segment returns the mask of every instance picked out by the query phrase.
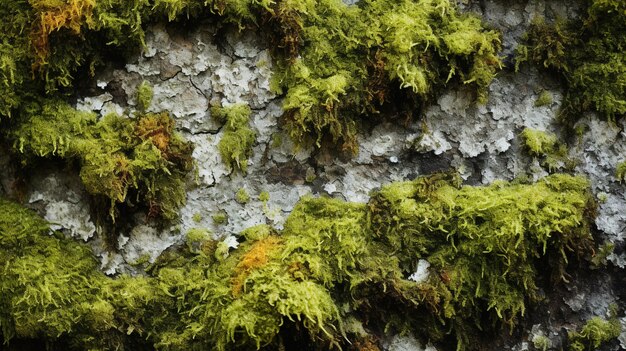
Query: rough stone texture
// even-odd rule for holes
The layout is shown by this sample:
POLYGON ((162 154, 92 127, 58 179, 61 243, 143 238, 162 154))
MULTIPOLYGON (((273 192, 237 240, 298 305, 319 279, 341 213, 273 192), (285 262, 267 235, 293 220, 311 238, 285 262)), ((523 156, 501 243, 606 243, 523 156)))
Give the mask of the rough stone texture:
MULTIPOLYGON (((280 228, 300 197, 308 193, 338 197, 350 201, 367 202, 370 191, 392 181, 410 179, 420 175, 456 169, 469 184, 487 184, 499 179, 511 180, 522 175, 537 179, 549 174, 538 159, 528 156, 521 145, 519 133, 527 127, 558 134, 569 148, 569 157, 577 161, 574 171, 589 178, 599 203, 596 225, 598 241, 615 243, 616 249, 609 257, 611 269, 622 274, 626 263, 625 242, 626 210, 625 185, 615 179, 615 166, 625 160, 626 138, 625 126, 602 121, 589 113, 578 122, 581 136, 567 136, 555 121, 564 89, 554 80, 534 68, 524 67, 519 73, 512 72, 514 48, 535 15, 552 18, 574 16, 577 6, 564 1, 458 1, 466 11, 477 12, 502 32, 506 67, 489 87, 489 101, 483 106, 474 104, 472 92, 462 87, 450 87, 426 110, 421 119, 406 127, 388 123, 359 134, 359 155, 348 159, 313 150, 296 150, 286 134, 280 129, 281 99, 269 90, 272 62, 265 44, 252 31, 218 33, 210 23, 186 32, 162 24, 149 28, 144 53, 120 69, 109 69, 99 74, 95 83, 99 94, 79 99, 76 107, 102 114, 135 110, 135 88, 145 80, 154 88, 154 99, 148 111, 170 111, 176 120, 178 130, 195 145, 196 172, 189 177, 187 203, 180 211, 180 221, 159 230, 137 214, 135 226, 120 234, 116 250, 109 250, 90 216, 88 199, 77 177, 70 172, 53 165, 30 177, 26 199, 59 229, 80 240, 88 240, 102 261, 102 269, 108 274, 124 273, 141 274, 143 261, 152 262, 162 251, 181 242, 189 229, 196 227, 208 228, 218 237, 228 237, 232 247, 237 247, 235 236, 244 228, 266 222, 280 228), (217 145, 223 133, 221 125, 211 118, 209 107, 215 104, 226 105, 244 102, 252 108, 251 126, 258 135, 247 174, 231 171, 221 162, 217 145), (553 103, 538 108, 534 103, 544 89, 552 95, 553 103), (234 201, 238 189, 245 189, 252 199, 246 205, 234 201), (224 212, 229 216, 226 224, 215 224, 212 216, 224 212), (258 196, 265 190, 271 195, 268 202, 259 201, 258 196)), ((562 344, 563 328, 570 329, 594 315, 607 316, 609 305, 625 295, 614 287, 619 283, 608 272, 575 275, 558 298, 558 306, 552 310, 530 312, 533 323, 521 337, 507 339, 493 349, 532 350, 532 339, 538 335, 547 336, 554 348, 562 344), (557 320, 552 316, 557 313, 568 317, 557 320)), ((425 347, 413 338, 396 336, 384 342, 387 350, 436 350, 430 344, 425 347)), ((15 193, 16 174, 10 172, 1 177, 0 193, 15 193)), ((0 169, 9 163, 7 156, 0 152, 0 169)), ((416 279, 428 273, 426 266, 416 272, 416 279)), ((620 341, 626 349, 626 336, 623 332, 620 341)))

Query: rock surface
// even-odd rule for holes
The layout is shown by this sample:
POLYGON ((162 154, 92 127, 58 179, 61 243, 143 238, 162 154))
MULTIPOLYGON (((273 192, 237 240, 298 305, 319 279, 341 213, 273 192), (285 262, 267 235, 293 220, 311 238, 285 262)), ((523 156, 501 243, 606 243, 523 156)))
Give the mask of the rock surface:
MULTIPOLYGON (((471 92, 461 87, 450 87, 424 113, 421 119, 407 126, 385 123, 359 134, 359 153, 353 158, 340 158, 310 149, 296 150, 281 126, 281 98, 270 90, 272 62, 267 47, 255 33, 249 31, 218 33, 210 22, 186 33, 164 23, 149 28, 144 53, 121 68, 100 72, 95 83, 100 94, 79 98, 77 108, 104 114, 136 109, 136 87, 145 80, 154 88, 154 99, 148 110, 152 112, 170 111, 176 121, 178 131, 194 144, 195 174, 188 179, 187 204, 181 209, 179 221, 166 228, 155 228, 143 218, 137 218, 136 225, 120 234, 116 250, 108 249, 89 211, 89 200, 77 177, 68 171, 52 164, 31 177, 26 198, 31 207, 38 209, 54 226, 79 240, 88 241, 101 259, 103 272, 142 274, 141 260, 152 262, 167 248, 181 243, 187 230, 198 227, 210 229, 216 237, 234 237, 243 229, 257 224, 268 223, 280 228, 300 197, 306 194, 326 195, 356 202, 367 202, 370 191, 390 182, 451 169, 457 170, 468 184, 489 184, 498 179, 511 180, 522 175, 537 179, 551 172, 524 151, 520 134, 525 127, 557 134, 567 144, 569 158, 576 161, 574 171, 589 178, 599 203, 595 233, 599 242, 611 242, 616 248, 608 257, 609 273, 575 275, 554 308, 546 314, 530 310, 530 319, 537 321, 526 333, 502 342, 501 349, 522 350, 532 349, 533 336, 546 336, 554 347, 561 344, 562 330, 593 316, 608 316, 611 304, 625 297, 619 277, 625 268, 626 186, 616 179, 616 165, 626 159, 626 134, 624 125, 602 121, 589 114, 577 122, 581 135, 568 136, 554 120, 563 96, 563 86, 535 68, 523 67, 520 72, 512 72, 514 49, 533 17, 541 15, 550 18, 573 16, 578 9, 565 1, 461 1, 463 9, 481 14, 489 23, 503 32, 503 54, 507 65, 490 86, 489 102, 476 106, 471 92), (228 170, 221 160, 217 145, 223 134, 222 126, 211 117, 210 106, 246 103, 253 109, 250 124, 257 136, 247 173, 228 170), (534 103, 544 90, 552 96, 551 104, 539 107, 534 103), (244 188, 252 200, 245 204, 235 202, 235 193, 244 188), (227 223, 217 223, 212 217, 223 212, 227 215, 227 223), (269 192, 269 201, 258 200, 261 192, 269 192)), ((396 336, 384 342, 388 350, 435 350, 432 345, 424 346, 411 337, 396 336)), ((4 171, 0 192, 15 192, 13 184, 19 177, 15 173, 4 171)), ((416 273, 416 280, 429 273, 427 263, 416 273)), ((0 167, 9 163, 5 156, 0 155, 0 167)), ((626 349, 626 334, 622 333, 621 346, 626 349)))

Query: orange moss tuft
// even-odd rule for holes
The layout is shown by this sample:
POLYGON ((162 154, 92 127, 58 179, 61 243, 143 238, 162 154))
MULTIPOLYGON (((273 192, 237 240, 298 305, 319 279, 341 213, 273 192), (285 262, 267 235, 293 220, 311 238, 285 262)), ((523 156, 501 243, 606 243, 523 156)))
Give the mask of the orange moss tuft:
POLYGON ((255 242, 248 252, 245 253, 241 260, 237 265, 234 271, 234 276, 232 280, 232 290, 233 296, 237 297, 241 295, 244 283, 248 275, 254 270, 264 266, 269 262, 271 252, 272 252, 281 246, 282 240, 275 236, 271 235, 266 238, 255 242))
POLYGON ((36 11, 38 20, 35 21, 34 26, 31 32, 31 39, 36 56, 36 60, 33 64, 33 69, 37 70, 45 65, 49 51, 49 36, 50 34, 63 28, 68 29, 75 34, 79 34, 83 24, 91 21, 92 12, 96 4, 95 0, 67 0, 63 2, 46 0, 30 0, 31 4, 36 11))
POLYGON ((141 118, 139 120, 135 129, 135 134, 143 140, 150 140, 161 152, 166 153, 170 143, 171 134, 173 130, 173 121, 166 112, 158 114, 151 114, 141 118))

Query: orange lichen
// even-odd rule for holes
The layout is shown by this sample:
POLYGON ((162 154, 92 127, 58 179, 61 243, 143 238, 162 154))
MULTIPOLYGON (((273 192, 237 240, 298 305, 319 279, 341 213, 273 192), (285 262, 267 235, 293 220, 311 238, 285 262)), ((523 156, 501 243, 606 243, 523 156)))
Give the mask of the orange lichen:
POLYGON ((243 257, 237 265, 234 271, 234 276, 232 280, 232 292, 234 296, 240 296, 242 292, 244 283, 248 275, 254 270, 264 266, 269 262, 271 253, 281 246, 282 240, 275 236, 271 235, 266 238, 257 241, 243 257))

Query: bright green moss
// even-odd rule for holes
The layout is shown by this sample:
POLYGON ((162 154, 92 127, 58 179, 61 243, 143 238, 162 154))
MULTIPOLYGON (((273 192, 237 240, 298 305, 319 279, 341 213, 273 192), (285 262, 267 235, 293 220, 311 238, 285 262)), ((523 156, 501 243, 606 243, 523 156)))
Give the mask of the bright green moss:
POLYGON ((618 0, 589 0, 584 2, 585 6, 581 11, 582 17, 567 22, 559 21, 550 25, 538 19, 531 27, 528 33, 526 43, 518 48, 518 63, 529 62, 536 63, 556 72, 564 78, 568 87, 561 115, 570 121, 575 121, 585 110, 595 110, 605 117, 611 119, 619 118, 626 113, 626 55, 623 50, 626 40, 622 34, 626 29, 626 3, 618 0))
MULTIPOLYGON (((569 254, 584 255, 591 242, 588 214, 592 206, 585 179, 555 174, 533 184, 509 184, 502 182, 486 187, 462 187, 456 178, 437 176, 387 185, 366 204, 349 203, 335 199, 303 197, 293 210, 280 232, 265 224, 243 230, 236 250, 230 241, 214 242, 206 230, 194 229, 187 234, 186 249, 175 253, 167 251, 150 267, 147 277, 111 279, 98 272, 89 248, 59 236, 49 236, 47 224, 27 210, 2 200, 0 204, 0 256, 6 263, 0 275, 0 321, 5 339, 36 337, 53 344, 59 339, 70 340, 73 349, 147 348, 151 345, 166 350, 285 348, 285 338, 296 338, 300 345, 313 344, 318 350, 344 346, 371 339, 364 330, 411 331, 433 343, 455 335, 461 349, 474 349, 476 334, 514 324, 523 315, 527 304, 537 300, 539 273, 561 277, 569 254), (421 258, 431 263, 431 274, 422 283, 406 280, 421 258), (535 268, 540 260, 548 255, 552 264, 540 273, 535 268)), ((580 333, 590 340, 601 340, 591 328, 580 333)))
POLYGON ((561 169, 573 168, 573 161, 568 158, 568 151, 566 145, 560 142, 555 134, 529 128, 525 128, 522 132, 521 135, 524 145, 529 154, 542 159, 542 165, 551 172, 561 169))
MULTIPOLYGON (((340 0, 275 1, 267 0, 230 0, 208 1, 191 0, 123 1, 68 0, 64 1, 10 1, 0 6, 0 16, 13 19, 2 24, 0 30, 0 108, 1 117, 10 116, 33 91, 45 91, 52 93, 72 87, 74 78, 79 72, 91 74, 109 57, 112 48, 120 53, 142 47, 144 40, 144 23, 155 20, 205 17, 210 12, 223 23, 233 23, 241 28, 252 27, 267 34, 273 46, 278 70, 273 83, 274 88, 285 93, 284 106, 288 131, 297 144, 340 143, 345 149, 356 150, 356 132, 359 119, 376 114, 383 105, 392 104, 398 99, 407 100, 406 113, 411 113, 432 98, 433 93, 451 80, 476 87, 479 101, 485 101, 487 87, 502 63, 497 55, 500 46, 499 36, 495 31, 487 29, 477 17, 459 13, 451 0, 390 1, 386 0, 363 0, 356 6, 347 6, 340 0)), ((248 128, 224 134, 221 150, 227 164, 244 169, 254 135, 248 128)), ((150 95, 146 85, 141 84, 138 96, 138 109, 148 109, 150 95)))
POLYGON ((211 107, 211 113, 213 117, 224 124, 224 133, 218 144, 218 148, 223 161, 230 169, 237 169, 246 172, 247 168, 248 159, 252 154, 252 148, 256 139, 256 133, 248 126, 251 110, 249 106, 245 104, 238 104, 226 107, 211 107))
POLYGON ((265 203, 268 202, 270 200, 270 196, 269 192, 265 191, 262 191, 259 195, 258 200, 265 203))
POLYGON ((618 319, 605 320, 599 317, 594 317, 587 321, 580 331, 571 331, 568 336, 569 337, 570 345, 569 349, 572 351, 596 350, 603 344, 619 337, 621 330, 621 325, 618 319))
POLYGON ((277 18, 282 23, 285 49, 289 54, 289 60, 280 62, 280 72, 275 77, 274 86, 286 93, 284 105, 288 123, 288 130, 294 142, 301 144, 309 140, 318 146, 330 139, 351 150, 356 150, 355 138, 358 120, 369 113, 376 113, 380 106, 393 101, 395 95, 410 96, 407 100, 428 101, 433 90, 452 79, 478 87, 478 101, 486 101, 486 88, 501 65, 497 55, 500 45, 498 34, 485 28, 478 18, 460 14, 449 0, 401 1, 388 1, 374 0, 360 1, 357 6, 348 6, 337 0, 315 1, 282 1, 277 4, 277 18))
POLYGON ((236 192, 235 196, 235 200, 240 204, 244 205, 250 201, 250 196, 246 190, 245 188, 241 188, 236 192))
MULTIPOLYGON (((561 175, 552 175, 532 185, 496 183, 488 187, 458 187, 455 180, 449 181, 442 177, 422 178, 412 182, 397 183, 384 187, 370 202, 373 234, 388 246, 401 250, 398 255, 400 268, 409 273, 415 266, 418 259, 426 259, 440 276, 431 275, 427 283, 437 293, 433 296, 424 296, 437 316, 454 326, 458 318, 467 319, 480 315, 493 322, 515 324, 517 318, 524 315, 527 301, 537 301, 536 278, 538 274, 532 263, 535 258, 549 255, 552 259, 553 278, 560 277, 567 262, 566 251, 567 246, 581 253, 587 249, 591 239, 586 214, 592 206, 585 179, 561 175)), ((457 336, 461 344, 469 343, 470 336, 458 331, 457 336)))
POLYGON ((558 140, 556 135, 542 131, 529 128, 525 128, 521 135, 523 139, 525 145, 531 154, 540 155, 544 155, 553 152, 553 151, 557 145, 558 140))
POLYGON ((109 198, 111 205, 111 217, 115 217, 115 205, 136 200, 128 196, 130 191, 134 193, 146 204, 151 215, 160 215, 169 219, 176 217, 178 208, 183 205, 186 197, 184 186, 184 176, 192 169, 191 153, 192 147, 173 131, 173 121, 167 113, 142 115, 134 119, 110 114, 97 121, 95 114, 77 111, 64 102, 53 100, 43 100, 40 104, 30 103, 19 117, 29 122, 21 123, 7 135, 13 141, 14 149, 28 157, 55 157, 70 160, 77 160, 80 165, 80 177, 88 192, 94 195, 109 198))

